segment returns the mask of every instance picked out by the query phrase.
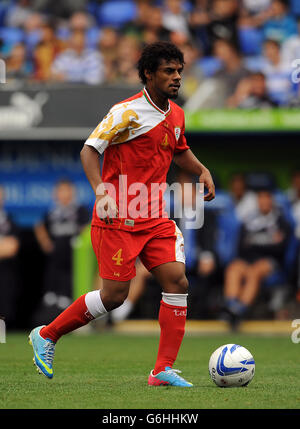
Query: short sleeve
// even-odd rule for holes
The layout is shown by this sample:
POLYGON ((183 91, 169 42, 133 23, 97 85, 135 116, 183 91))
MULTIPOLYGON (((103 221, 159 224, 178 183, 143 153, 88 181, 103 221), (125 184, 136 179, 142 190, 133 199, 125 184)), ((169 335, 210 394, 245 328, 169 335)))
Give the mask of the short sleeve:
POLYGON ((180 135, 178 139, 177 144, 176 143, 174 154, 179 154, 191 148, 187 145, 187 143, 186 138, 184 134, 185 130, 185 128, 184 126, 180 133, 180 135))
POLYGON ((131 135, 131 131, 141 126, 135 121, 138 117, 135 111, 126 108, 127 105, 120 104, 113 107, 98 125, 86 141, 85 144, 93 146, 101 155, 109 145, 123 143, 127 141, 131 135))

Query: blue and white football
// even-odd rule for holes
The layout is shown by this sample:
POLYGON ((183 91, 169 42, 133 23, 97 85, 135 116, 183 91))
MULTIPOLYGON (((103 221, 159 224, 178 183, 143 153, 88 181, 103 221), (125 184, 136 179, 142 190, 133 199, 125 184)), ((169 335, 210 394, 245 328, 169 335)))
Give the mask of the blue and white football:
POLYGON ((209 362, 209 373, 211 378, 218 387, 240 387, 247 386, 254 377, 255 369, 255 362, 253 356, 246 348, 236 344, 227 344, 220 347, 212 353, 209 362))

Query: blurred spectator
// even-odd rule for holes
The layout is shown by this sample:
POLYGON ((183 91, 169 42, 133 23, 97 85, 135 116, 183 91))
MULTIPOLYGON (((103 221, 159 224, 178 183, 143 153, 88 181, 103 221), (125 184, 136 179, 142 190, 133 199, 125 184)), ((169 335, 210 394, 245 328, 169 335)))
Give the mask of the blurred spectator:
POLYGON ((184 72, 182 76, 181 85, 181 90, 180 95, 185 99, 187 99, 193 95, 201 83, 204 79, 203 73, 198 61, 201 55, 199 51, 195 45, 191 42, 188 41, 183 44, 179 46, 183 53, 185 62, 184 67, 184 72))
POLYGON ((225 39, 237 47, 239 46, 238 33, 238 29, 237 27, 239 15, 238 16, 239 9, 237 0, 213 0, 212 2, 198 1, 196 3, 195 9, 191 12, 189 20, 190 28, 196 40, 199 40, 204 50, 205 54, 210 54, 213 49, 214 42, 219 39, 225 39))
POLYGON ((140 45, 136 38, 129 36, 123 36, 120 40, 118 45, 117 56, 117 69, 118 71, 117 82, 129 84, 139 84, 140 81, 136 65, 140 55, 140 45))
POLYGON ((49 0, 31 0, 33 4, 35 10, 36 10, 48 13, 51 17, 59 17, 63 19, 69 19, 72 14, 77 11, 82 11, 86 9, 87 4, 87 0, 61 0, 57 1, 49 0))
POLYGON ((94 50, 85 48, 85 33, 81 31, 75 31, 71 36, 69 42, 69 48, 57 56, 53 64, 52 71, 52 79, 57 81, 77 83, 98 84, 102 83, 105 77, 103 64, 101 54, 94 50))
POLYGON ((184 10, 184 6, 182 0, 165 0, 163 4, 163 26, 172 32, 175 31, 184 34, 189 37, 190 36, 187 16, 184 10))
POLYGON ((212 9, 210 13, 210 20, 207 26, 208 36, 213 46, 215 40, 224 39, 228 41, 237 48, 239 47, 238 32, 237 26, 238 20, 238 2, 235 0, 213 0, 212 5, 212 9))
POLYGON ((177 182, 180 184, 181 194, 175 194, 174 219, 184 238, 184 244, 186 259, 186 274, 189 280, 189 318, 204 318, 208 317, 208 303, 214 283, 217 267, 217 259, 215 251, 215 245, 217 234, 216 219, 214 213, 210 210, 205 211, 204 217, 205 221, 202 227, 197 229, 190 228, 189 223, 195 220, 196 196, 196 179, 183 171, 180 171, 177 177, 177 182), (181 205, 182 209, 181 217, 176 217, 178 208, 177 205, 181 205))
POLYGON ((210 45, 206 29, 206 25, 210 22, 209 13, 208 0, 195 0, 194 7, 190 13, 188 21, 189 25, 189 29, 192 35, 194 41, 202 48, 204 53, 207 54, 209 53, 210 45))
POLYGON ((243 173, 235 173, 230 177, 229 186, 229 192, 231 197, 234 204, 235 210, 236 215, 239 220, 242 221, 246 219, 249 213, 255 211, 257 208, 257 198, 256 193, 248 189, 245 176, 243 173))
POLYGON ((214 54, 217 58, 221 60, 223 65, 221 69, 215 73, 214 77, 222 84, 223 92, 224 93, 219 95, 224 97, 224 101, 233 94, 236 90, 239 83, 242 78, 249 76, 249 72, 245 66, 243 60, 242 56, 233 43, 224 39, 220 39, 215 41, 213 46, 214 54))
POLYGON ((297 23, 298 33, 292 36, 285 41, 282 46, 281 50, 282 62, 286 67, 287 68, 292 69, 292 64, 294 60, 299 59, 300 59, 300 18, 298 17, 297 23))
POLYGON ((268 93, 271 99, 276 103, 280 105, 285 105, 289 102, 292 97, 293 93, 293 84, 291 78, 291 68, 289 67, 282 61, 281 56, 280 44, 273 40, 267 40, 264 44, 264 52, 266 60, 265 64, 262 69, 262 71, 266 77, 266 84, 268 93))
POLYGON ((242 7, 248 14, 253 15, 257 14, 268 9, 271 4, 271 0, 242 0, 242 7))
POLYGON ((292 181, 291 185, 293 186, 289 189, 288 194, 289 199, 292 205, 292 212, 293 218, 295 222, 295 233, 298 243, 298 255, 295 270, 295 281, 297 288, 297 299, 300 303, 300 246, 299 248, 300 242, 300 169, 296 169, 292 175, 292 181))
POLYGON ((55 29, 53 25, 49 24, 45 24, 42 29, 41 39, 35 49, 33 54, 34 64, 34 79, 42 81, 46 81, 50 79, 51 73, 52 64, 57 55, 61 53, 65 49, 66 45, 63 41, 58 39, 55 34, 55 29))
MULTIPOLYGON (((288 198, 291 203, 291 204, 295 204, 300 201, 300 168, 298 168, 294 170, 291 177, 291 188, 289 188, 287 194, 288 194, 288 198)), ((300 236, 300 229, 299 231, 299 238, 300 236)))
POLYGON ((297 26, 295 18, 289 14, 289 8, 287 0, 272 0, 271 4, 268 9, 264 10, 260 13, 249 18, 247 24, 253 26, 262 28, 263 34, 265 39, 272 39, 277 41, 281 43, 290 37, 297 33, 297 26))
POLYGON ((68 25, 71 31, 80 31, 85 32, 94 25, 95 25, 95 21, 90 15, 83 11, 79 11, 72 14, 69 20, 69 25, 68 25))
POLYGON ((16 3, 11 5, 8 10, 5 19, 5 26, 12 27, 23 27, 25 23, 30 16, 32 14, 33 10, 31 7, 31 1, 29 0, 17 0, 16 3))
POLYGON ((4 208, 4 189, 0 186, 0 316, 4 317, 8 328, 13 328, 16 321, 16 310, 19 293, 18 273, 16 257, 18 252, 20 243, 19 242, 17 229, 10 217, 6 212, 4 208))
POLYGON ((23 80, 30 76, 31 72, 32 72, 32 68, 31 64, 27 61, 26 56, 26 46, 22 43, 18 43, 13 47, 11 52, 6 61, 6 78, 8 82, 12 80, 23 80))
POLYGON ((227 107, 233 108, 252 109, 263 109, 276 107, 277 105, 269 96, 268 94, 265 75, 263 73, 257 72, 258 73, 253 73, 248 77, 241 80, 237 86, 236 90, 232 96, 227 100, 227 107))
POLYGON ((100 52, 102 56, 104 66, 105 74, 105 82, 114 82, 117 78, 118 73, 117 66, 118 54, 119 36, 117 32, 114 28, 108 27, 102 28, 99 44, 100 52))
POLYGON ((147 15, 145 24, 142 35, 142 40, 144 44, 148 44, 153 43, 157 41, 170 41, 170 31, 164 27, 163 23, 162 12, 159 7, 152 7, 149 11, 149 15, 147 15))
POLYGON ((31 59, 34 50, 36 46, 39 42, 41 40, 42 30, 46 22, 46 17, 39 13, 34 12, 27 18, 25 22, 23 27, 24 33, 24 41, 26 46, 27 52, 27 57, 31 59))
POLYGON ((275 206, 271 192, 268 190, 260 190, 257 195, 258 210, 254 212, 250 212, 248 217, 242 223, 238 253, 237 257, 227 268, 225 272, 224 298, 225 304, 225 311, 222 317, 227 317, 233 328, 245 315, 254 302, 258 294, 261 285, 266 278, 282 268, 287 243, 291 230, 291 228, 279 210, 275 206))
POLYGON ((143 39, 143 32, 151 15, 152 9, 151 3, 147 0, 136 0, 137 11, 135 19, 126 23, 121 30, 122 30, 122 34, 129 35, 137 38, 141 43, 143 39))
POLYGON ((35 12, 36 13, 32 13, 28 16, 23 25, 23 30, 24 28, 25 32, 30 33, 41 29, 45 23, 45 18, 42 14, 35 12))
POLYGON ((269 19, 266 20, 263 26, 263 31, 265 39, 271 39, 276 40, 281 43, 293 35, 297 34, 297 24, 295 18, 289 14, 289 8, 288 4, 286 0, 273 0, 270 7, 269 12, 269 19))
POLYGON ((77 204, 76 199, 75 188, 73 184, 67 180, 62 180, 55 186, 54 193, 55 207, 46 214, 42 222, 36 225, 34 229, 35 234, 40 247, 47 257, 42 294, 42 302, 35 316, 37 323, 45 323, 52 318, 54 314, 58 314, 69 305, 72 300, 72 253, 71 242, 73 237, 77 236, 80 232, 89 222, 89 214, 86 208, 77 204))

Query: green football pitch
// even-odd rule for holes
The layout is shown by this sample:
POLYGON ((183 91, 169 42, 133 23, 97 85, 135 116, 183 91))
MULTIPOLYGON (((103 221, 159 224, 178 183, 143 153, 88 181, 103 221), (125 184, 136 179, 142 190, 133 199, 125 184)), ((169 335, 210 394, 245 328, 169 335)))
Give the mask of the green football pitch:
POLYGON ((156 356, 158 341, 158 336, 126 335, 111 333, 103 333, 81 336, 72 334, 65 337, 57 344, 54 369, 55 375, 52 381, 37 373, 32 362, 32 349, 27 342, 27 333, 7 334, 7 342, 0 345, 0 408, 27 409, 190 409, 271 409, 300 409, 300 385, 299 368, 300 344, 294 344, 288 336, 266 337, 248 335, 234 334, 207 336, 185 336, 175 367, 181 369, 185 378, 194 383, 194 388, 188 389, 165 387, 147 387, 147 378, 156 356), (219 346, 227 343, 235 343, 243 345, 251 351, 256 361, 256 374, 249 386, 244 388, 222 389, 214 385, 208 374, 208 361, 211 353, 219 346))

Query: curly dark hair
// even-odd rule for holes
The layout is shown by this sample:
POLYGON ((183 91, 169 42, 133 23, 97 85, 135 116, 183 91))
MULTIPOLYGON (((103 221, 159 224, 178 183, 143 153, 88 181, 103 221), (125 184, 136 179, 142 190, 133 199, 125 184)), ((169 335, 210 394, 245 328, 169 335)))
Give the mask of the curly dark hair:
POLYGON ((140 58, 137 65, 139 76, 143 84, 146 84, 147 79, 143 71, 147 70, 150 72, 155 72, 159 66, 163 58, 168 62, 173 60, 177 61, 182 64, 184 64, 184 58, 183 54, 173 43, 160 41, 147 45, 143 50, 140 58))

